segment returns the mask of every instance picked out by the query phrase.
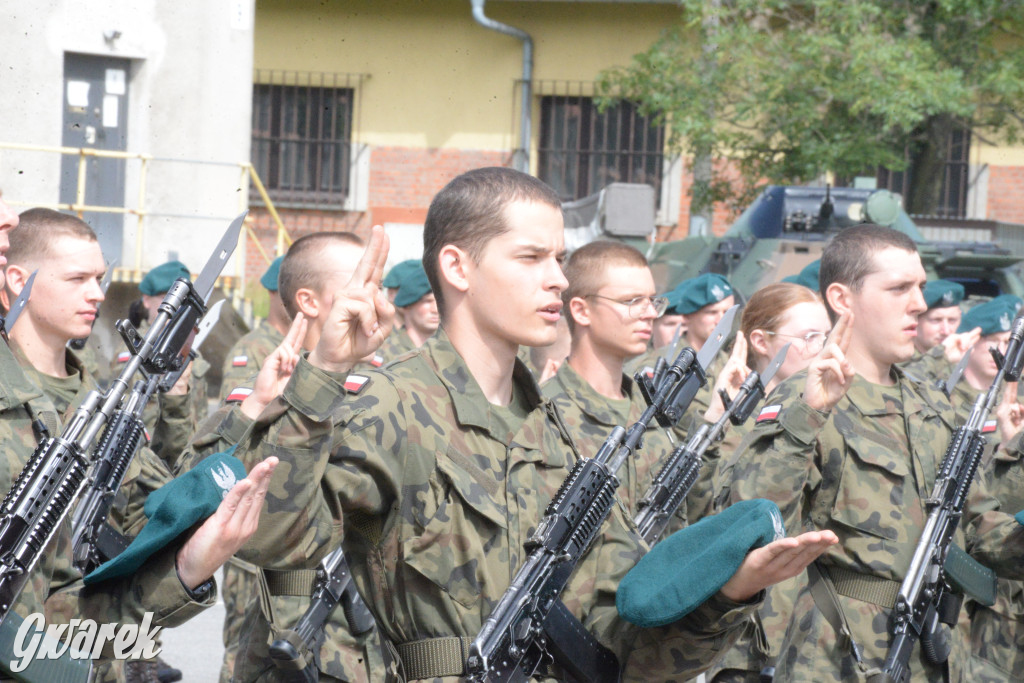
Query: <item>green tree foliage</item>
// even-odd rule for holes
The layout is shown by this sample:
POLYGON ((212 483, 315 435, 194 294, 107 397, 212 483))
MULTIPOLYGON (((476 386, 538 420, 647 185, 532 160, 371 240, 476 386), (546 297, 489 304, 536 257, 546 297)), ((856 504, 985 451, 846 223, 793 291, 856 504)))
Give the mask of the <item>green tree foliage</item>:
MULTIPOLYGON (((950 131, 957 127, 969 129, 976 139, 1012 143, 1018 140, 1024 107, 1024 41, 1021 34, 1024 5, 1018 0, 708 0, 683 2, 681 21, 627 66, 606 71, 598 82, 606 103, 625 97, 670 125, 670 147, 688 156, 708 149, 713 157, 733 159, 747 188, 765 183, 799 183, 830 171, 843 178, 873 172, 880 165, 896 170, 907 169, 907 149, 912 185, 906 204, 913 213, 932 213, 936 208, 950 131)), ((693 201, 728 199, 736 191, 717 174, 710 195, 693 201)))

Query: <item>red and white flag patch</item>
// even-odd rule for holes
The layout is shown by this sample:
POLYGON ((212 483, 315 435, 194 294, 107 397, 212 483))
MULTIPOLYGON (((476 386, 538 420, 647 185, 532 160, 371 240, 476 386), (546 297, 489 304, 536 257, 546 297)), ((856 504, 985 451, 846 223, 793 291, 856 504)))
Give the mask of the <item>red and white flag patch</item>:
POLYGON ((988 420, 983 424, 982 431, 983 434, 986 434, 995 432, 997 428, 997 420, 988 420))
POLYGON ((764 421, 776 420, 782 407, 781 404, 776 404, 769 406, 765 406, 760 412, 756 420, 757 423, 764 421))
POLYGON ((371 365, 375 367, 381 367, 385 361, 382 355, 376 354, 371 361, 371 365))
POLYGON ((241 355, 233 357, 232 362, 232 367, 243 367, 247 365, 248 361, 248 356, 244 355, 241 355))
POLYGON ((253 392, 253 388, 243 387, 237 387, 230 392, 225 399, 226 402, 242 402, 253 392))
POLYGON ((347 392, 358 394, 363 388, 369 380, 369 377, 363 375, 349 374, 346 379, 343 385, 347 392))
POLYGON ((132 355, 129 351, 123 351, 118 354, 116 359, 118 363, 126 363, 131 359, 132 355))

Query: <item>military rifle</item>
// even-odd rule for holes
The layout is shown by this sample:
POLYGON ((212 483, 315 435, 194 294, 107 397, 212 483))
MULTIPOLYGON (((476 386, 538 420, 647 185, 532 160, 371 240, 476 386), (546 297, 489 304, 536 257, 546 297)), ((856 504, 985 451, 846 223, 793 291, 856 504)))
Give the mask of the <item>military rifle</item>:
POLYGON ((352 579, 350 569, 342 549, 338 548, 325 558, 318 569, 310 604, 293 629, 286 632, 270 645, 269 652, 273 663, 282 668, 295 668, 302 669, 314 664, 314 656, 322 641, 326 623, 336 607, 341 605, 352 633, 357 636, 374 629, 375 620, 359 593, 352 579))
POLYGON ((129 467, 145 437, 145 429, 142 417, 144 408, 154 393, 168 391, 177 382, 216 323, 224 300, 220 300, 209 309, 197 326, 198 331, 190 349, 177 370, 151 375, 137 382, 108 423, 98 442, 87 486, 72 518, 72 531, 73 565, 84 576, 128 548, 130 540, 109 525, 107 520, 117 492, 129 467))
POLYGON ((67 422, 59 436, 49 436, 40 443, 0 505, 0 621, 8 614, 42 554, 70 510, 85 483, 93 443, 121 404, 133 376, 140 367, 150 376, 177 370, 184 361, 183 351, 198 321, 206 311, 206 304, 217 278, 235 247, 245 214, 233 221, 194 284, 184 277, 175 281, 160 304, 156 318, 144 337, 123 320, 117 326, 133 355, 105 393, 91 391, 67 422))
POLYGON ((870 678, 871 683, 904 683, 910 679, 910 661, 915 643, 920 640, 927 660, 938 665, 948 658, 952 646, 942 625, 955 626, 963 597, 950 586, 951 571, 946 559, 954 556, 952 539, 961 520, 971 485, 982 457, 986 441, 984 430, 989 415, 996 402, 1001 381, 1019 381, 1024 361, 1024 316, 1013 321, 1006 354, 992 348, 992 353, 1000 369, 987 391, 977 397, 967 422, 955 431, 940 466, 931 497, 925 500, 928 518, 895 602, 888 653, 881 671, 870 678))
POLYGON ((720 438, 729 422, 738 426, 744 422, 764 397, 766 384, 770 382, 785 360, 790 347, 788 342, 776 355, 762 374, 752 370, 731 400, 723 389, 719 392, 726 410, 714 424, 703 423, 689 440, 675 448, 638 504, 638 512, 635 522, 641 535, 650 546, 655 544, 697 479, 702 463, 702 457, 708 447, 720 438))
MULTIPOLYGON (((647 390, 652 391, 648 405, 638 421, 627 430, 620 425, 615 427, 594 458, 581 458, 575 465, 548 506, 535 532, 523 545, 529 554, 470 646, 465 668, 469 681, 490 683, 527 680, 546 662, 552 659, 552 648, 546 623, 550 615, 559 612, 560 596, 572 573, 597 536, 616 499, 615 491, 619 484, 616 473, 624 461, 638 449, 652 419, 668 428, 682 416, 694 394, 688 390, 706 383, 705 370, 722 345, 731 328, 738 306, 734 307, 723 317, 699 353, 687 346, 664 372, 657 385, 648 384, 647 390)), ((571 671, 574 663, 570 658, 560 657, 558 663, 571 671)), ((613 672, 604 672, 618 679, 617 661, 613 672)))

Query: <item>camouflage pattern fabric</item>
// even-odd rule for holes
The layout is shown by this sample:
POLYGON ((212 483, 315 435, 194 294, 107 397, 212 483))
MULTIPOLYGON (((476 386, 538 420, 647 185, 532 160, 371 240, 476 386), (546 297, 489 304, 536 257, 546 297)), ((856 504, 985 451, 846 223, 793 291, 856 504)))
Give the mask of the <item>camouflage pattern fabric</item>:
MULTIPOLYGON (((931 493, 937 469, 948 444, 955 420, 952 408, 940 392, 893 369, 894 386, 873 385, 857 375, 847 393, 828 415, 811 409, 801 398, 806 372, 796 373, 773 392, 766 402, 783 406, 777 417, 758 422, 744 442, 742 454, 732 476, 731 500, 765 497, 775 501, 781 509, 787 529, 832 529, 841 540, 819 560, 826 569, 837 568, 898 582, 906 572, 926 518, 923 499, 931 493)), ((842 596, 836 596, 852 630, 853 640, 864 650, 861 663, 854 658, 848 640, 836 634, 816 606, 807 588, 799 591, 777 665, 777 681, 864 681, 868 672, 881 666, 887 651, 890 609, 842 596)), ((973 484, 962 528, 953 540, 970 550, 975 559, 1004 576, 1019 578, 1024 571, 1020 558, 1024 550, 1024 528, 999 510, 982 477, 973 484)), ((964 629, 954 630, 953 651, 947 664, 950 681, 965 680, 968 651, 964 629)), ((945 681, 944 667, 927 663, 918 649, 911 661, 912 681, 945 681)))
MULTIPOLYGON (((270 596, 259 573, 261 569, 234 557, 225 567, 223 592, 226 612, 224 632, 225 652, 220 675, 220 681, 259 681, 287 680, 288 672, 273 665, 268 658, 268 644, 276 638, 276 634, 293 627, 309 605, 309 598, 286 596, 270 596)), ((350 633, 343 615, 328 625, 328 637, 321 648, 319 674, 321 681, 383 681, 385 676, 384 658, 376 630, 358 637, 350 633)), ((238 443, 253 423, 238 410, 241 400, 233 400, 221 406, 210 418, 201 424, 187 454, 183 459, 184 469, 190 469, 204 457, 238 443)), ((251 388, 250 382, 241 384, 243 389, 251 388)))
MULTIPOLYGON (((492 407, 442 330, 415 355, 394 362, 349 399, 338 380, 301 360, 282 397, 264 411, 240 455, 250 466, 272 454, 280 459, 257 532, 239 555, 257 565, 281 568, 311 568, 342 540, 356 581, 387 639, 402 644, 427 638, 476 635, 525 556, 523 547, 578 454, 553 404, 544 400, 524 365, 515 363, 515 401, 528 409, 514 433, 506 429, 508 410, 492 407)), ((756 603, 736 605, 717 595, 675 625, 657 629, 638 629, 619 620, 614 603, 618 581, 645 551, 624 509, 617 505, 562 595, 567 607, 623 662, 626 680, 684 680, 708 666, 720 649, 728 644, 756 603)))
POLYGON ((284 340, 284 336, 265 319, 252 330, 238 340, 226 354, 223 365, 220 398, 223 402, 232 390, 258 374, 263 362, 284 340))
MULTIPOLYGON (((1024 680, 1024 582, 998 579, 996 604, 989 608, 968 600, 967 608, 971 615, 970 634, 972 657, 971 680, 984 683, 995 681, 1024 680)), ((1013 513, 1024 509, 1024 463, 1021 458, 1023 433, 1018 433, 1004 449, 988 453, 980 468, 987 478, 991 492, 999 501, 1003 510, 1013 513)))
POLYGON ((954 368, 955 364, 949 362, 945 356, 945 348, 941 345, 937 345, 924 354, 915 349, 914 356, 900 366, 906 373, 933 386, 945 383, 949 378, 954 368))
MULTIPOLYGON (((647 405, 634 381, 624 375, 622 379, 622 392, 627 398, 619 400, 608 399, 600 394, 567 362, 562 364, 552 379, 544 385, 541 393, 555 404, 583 457, 593 458, 614 427, 618 425, 628 428, 640 418, 647 405)), ((625 503, 631 518, 635 518, 638 512, 637 505, 674 447, 668 436, 655 422, 646 434, 639 450, 634 457, 628 458, 624 466, 617 474, 621 483, 617 494, 625 503)), ((666 536, 686 525, 686 505, 685 500, 666 530, 666 536)))
MULTIPOLYGON (((138 623, 145 611, 154 611, 154 625, 172 627, 182 623, 215 602, 215 590, 203 604, 191 600, 178 579, 175 564, 176 548, 169 548, 155 555, 135 576, 122 580, 105 582, 89 588, 84 587, 80 576, 71 566, 71 529, 69 518, 59 528, 33 571, 32 576, 12 610, 23 618, 33 613, 44 613, 48 623, 67 623, 70 618, 90 618, 99 622, 138 623)), ((9 489, 35 449, 37 438, 31 425, 36 418, 53 425, 58 424, 58 416, 51 402, 26 376, 6 344, 0 344, 0 437, 5 445, 6 458, 0 459, 0 489, 9 489)), ((98 666, 100 680, 118 680, 119 671, 105 672, 98 666)), ((113 650, 106 650, 103 655, 111 658, 113 650)))
POLYGON ((388 335, 378 353, 384 358, 385 363, 392 361, 406 353, 417 350, 415 343, 404 328, 396 328, 388 335))

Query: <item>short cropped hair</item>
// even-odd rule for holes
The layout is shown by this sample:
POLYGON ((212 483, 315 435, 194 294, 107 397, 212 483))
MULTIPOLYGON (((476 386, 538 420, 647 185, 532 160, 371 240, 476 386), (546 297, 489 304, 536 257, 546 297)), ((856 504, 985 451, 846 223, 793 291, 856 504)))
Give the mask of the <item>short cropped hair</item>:
POLYGON ((843 284, 855 292, 859 291, 866 277, 877 271, 875 254, 887 248, 897 248, 905 251, 917 253, 917 245, 907 234, 892 229, 869 223, 849 227, 839 232, 825 247, 823 251, 819 276, 819 289, 830 317, 834 324, 838 317, 828 304, 827 289, 833 283, 843 284))
POLYGON ((72 236, 88 241, 97 242, 98 238, 90 226, 82 220, 75 216, 44 208, 33 208, 19 214, 19 225, 9 233, 10 244, 6 257, 9 264, 21 265, 38 262, 53 256, 52 246, 59 237, 72 236))
POLYGON ((439 253, 447 245, 453 245, 465 250, 474 261, 478 261, 489 241, 509 230, 505 220, 505 207, 514 201, 543 203, 561 210, 560 198, 552 188, 533 176, 509 168, 489 167, 468 171, 450 181, 432 200, 424 225, 424 244, 423 265, 436 299, 440 316, 444 317, 443 293, 440 286, 439 253))
POLYGON ((328 244, 334 242, 363 247, 363 241, 352 232, 318 232, 300 238, 291 245, 281 263, 278 278, 278 289, 284 306, 290 317, 294 318, 298 311, 295 296, 299 289, 306 288, 320 291, 333 267, 322 258, 322 250, 328 244))
POLYGON ((617 265, 643 268, 649 266, 645 256, 637 249, 624 243, 608 240, 599 240, 587 244, 573 252, 564 267, 564 273, 569 285, 562 293, 565 316, 571 332, 575 331, 575 321, 569 309, 569 302, 576 297, 583 297, 595 294, 604 283, 604 274, 609 267, 617 265))

